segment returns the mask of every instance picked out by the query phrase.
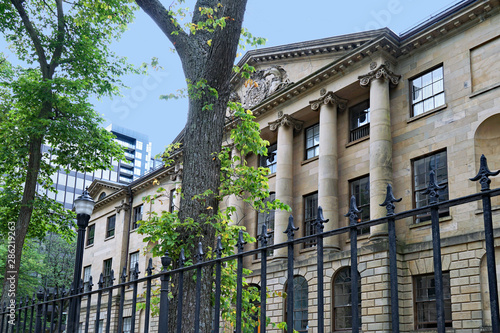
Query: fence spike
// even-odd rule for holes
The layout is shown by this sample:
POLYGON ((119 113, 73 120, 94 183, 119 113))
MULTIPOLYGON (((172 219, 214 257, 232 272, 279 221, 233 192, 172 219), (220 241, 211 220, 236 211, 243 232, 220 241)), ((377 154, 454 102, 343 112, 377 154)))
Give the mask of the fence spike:
POLYGON ((19 308, 23 307, 23 298, 21 297, 18 302, 18 304, 19 308))
POLYGON ((386 200, 379 206, 385 206, 387 211, 387 216, 390 216, 394 215, 394 211, 395 207, 394 202, 400 202, 403 198, 397 199, 394 197, 393 192, 392 185, 388 183, 387 186, 386 200))
POLYGON ((300 227, 295 227, 294 224, 293 219, 293 215, 290 215, 287 228, 284 232, 285 233, 286 233, 288 237, 288 241, 290 241, 294 239, 294 232, 300 229, 298 228, 300 227))
POLYGON ((185 255, 184 248, 181 248, 181 250, 179 258, 179 267, 184 267, 184 264, 186 260, 185 255))
POLYGON ((147 275, 150 276, 152 275, 154 267, 153 266, 152 262, 152 258, 149 258, 148 265, 148 267, 146 269, 147 275))
POLYGON ((28 296, 26 296, 25 301, 26 306, 28 306, 30 301, 30 297, 28 296))
POLYGON ((202 243, 200 241, 198 244, 197 252, 194 257, 197 261, 197 263, 201 263, 203 260, 204 251, 203 253, 202 243))
POLYGON ((257 240, 261 242, 261 247, 266 247, 268 243, 268 239, 272 236, 267 233, 267 226, 266 224, 262 224, 262 229, 261 233, 257 238, 257 240))
POLYGON ((480 167, 478 173, 475 177, 469 179, 472 181, 479 181, 481 185, 481 191, 486 191, 490 189, 490 185, 491 181, 489 178, 491 176, 495 176, 499 174, 500 170, 494 171, 495 172, 490 171, 487 164, 487 160, 484 154, 482 154, 480 160, 480 167))
POLYGON ((352 226, 356 224, 358 220, 358 216, 357 214, 362 212, 362 210, 360 210, 357 208, 356 199, 354 195, 352 195, 350 201, 350 207, 348 212, 344 216, 349 218, 351 227, 352 226))
POLYGON ((164 256, 162 257, 161 258, 162 267, 163 271, 166 271, 169 266, 171 265, 172 259, 169 255, 168 249, 167 251, 166 249, 164 256))
POLYGON ((435 170, 431 170, 429 174, 430 177, 429 182, 427 189, 423 192, 421 193, 426 194, 428 194, 430 198, 429 199, 429 203, 432 204, 437 203, 439 196, 439 195, 438 191, 446 188, 446 184, 441 186, 437 184, 436 173, 435 175, 435 170))
POLYGON ((132 273, 133 280, 137 280, 139 276, 139 266, 138 262, 136 262, 132 273))
POLYGON ((98 289, 102 289, 104 285, 104 280, 103 273, 101 273, 99 278, 98 285, 98 289))
POLYGON ((121 283, 125 283, 126 281, 127 276, 126 272, 127 272, 126 266, 124 266, 122 270, 122 274, 120 275, 120 279, 121 283))
POLYGON ((92 276, 89 276, 89 279, 87 283, 88 283, 87 286, 88 292, 92 291, 93 284, 93 280, 92 276))
POLYGON ((64 297, 66 293, 66 290, 64 285, 63 284, 61 291, 61 297, 64 297))
POLYGON ((41 287, 40 287, 36 295, 37 298, 40 302, 44 300, 45 292, 43 288, 41 287))
POLYGON ((115 280, 114 274, 114 270, 112 268, 110 273, 109 280, 110 281, 108 286, 112 286, 114 285, 113 281, 115 280))
POLYGON ((240 229, 239 231, 237 244, 238 252, 239 253, 243 252, 244 250, 244 246, 247 242, 244 240, 243 235, 243 230, 240 229))
POLYGON ((217 256, 217 258, 221 258, 223 249, 222 244, 222 238, 220 234, 217 239, 217 243, 216 247, 215 252, 217 256))
POLYGON ((315 221, 313 221, 312 225, 316 227, 316 233, 319 234, 323 232, 324 227, 324 223, 326 223, 330 220, 329 219, 325 219, 323 214, 323 210, 321 206, 318 206, 318 208, 317 217, 315 221))
POLYGON ((83 293, 84 291, 84 283, 83 279, 80 279, 79 293, 83 293))

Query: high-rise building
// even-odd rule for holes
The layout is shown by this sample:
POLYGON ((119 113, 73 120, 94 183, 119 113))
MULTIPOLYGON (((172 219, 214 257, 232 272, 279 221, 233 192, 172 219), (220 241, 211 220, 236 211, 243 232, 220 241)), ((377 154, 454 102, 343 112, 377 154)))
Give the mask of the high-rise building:
MULTIPOLYGON (((58 192, 38 188, 39 193, 47 194, 49 198, 54 199, 58 202, 63 204, 66 209, 72 209, 74 199, 82 193, 84 188, 88 187, 94 179, 102 179, 118 183, 127 184, 138 178, 148 172, 161 166, 162 162, 151 157, 152 144, 147 135, 111 124, 105 129, 111 132, 116 136, 116 141, 125 148, 125 160, 122 161, 112 160, 113 169, 107 170, 98 170, 91 172, 79 172, 72 170, 68 172, 62 169, 51 176, 53 183, 53 187, 58 192)), ((42 149, 43 153, 48 153, 52 160, 51 147, 43 145, 42 149)))

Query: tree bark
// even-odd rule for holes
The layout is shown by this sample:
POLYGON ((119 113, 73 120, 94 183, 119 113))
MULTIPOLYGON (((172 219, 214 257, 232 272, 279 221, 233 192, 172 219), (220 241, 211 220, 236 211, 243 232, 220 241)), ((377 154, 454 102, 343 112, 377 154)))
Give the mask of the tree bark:
MULTIPOLYGON (((243 0, 198 0, 194 8, 193 23, 206 20, 198 12, 198 7, 208 7, 217 8, 217 4, 221 2, 218 17, 228 17, 227 24, 223 29, 217 27, 214 32, 202 31, 189 35, 182 31, 177 34, 171 34, 177 29, 167 11, 158 0, 136 0, 137 4, 151 17, 174 45, 180 57, 186 79, 190 83, 195 84, 201 80, 206 80, 207 85, 217 90, 218 98, 212 96, 207 92, 200 98, 189 96, 189 107, 183 149, 183 169, 182 192, 179 214, 179 218, 183 221, 190 218, 202 224, 203 234, 200 240, 205 250, 209 247, 215 248, 215 230, 203 221, 199 216, 204 214, 212 217, 217 210, 219 202, 216 197, 220 183, 220 162, 214 154, 220 152, 223 139, 225 115, 230 92, 230 81, 247 1, 243 0), (209 190, 214 194, 203 200, 191 200, 195 196, 209 190), (202 109, 209 104, 213 104, 213 110, 202 109)), ((213 281, 213 268, 205 268, 203 272, 201 299, 200 332, 211 332, 212 312, 211 296, 213 281)), ((182 332, 192 332, 194 325, 194 311, 196 298, 195 289, 196 284, 191 274, 185 274, 182 315, 182 332)), ((169 329, 175 331, 178 306, 171 306, 169 329)), ((178 290, 173 289, 173 304, 177 304, 178 290)), ((195 253, 194 248, 195 244, 190 244, 191 253, 195 253)), ((178 284, 174 281, 173 285, 177 288, 178 284)))

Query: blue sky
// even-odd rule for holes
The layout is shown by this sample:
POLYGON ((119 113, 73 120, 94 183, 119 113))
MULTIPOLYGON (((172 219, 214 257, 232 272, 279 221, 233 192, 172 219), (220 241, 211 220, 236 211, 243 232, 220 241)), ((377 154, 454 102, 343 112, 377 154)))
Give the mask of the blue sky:
MULTIPOLYGON (((354 1, 322 0, 299 1, 295 0, 248 0, 244 25, 253 35, 268 38, 267 46, 274 46, 387 27, 399 34, 444 9, 460 1, 442 0, 358 0, 354 1)), ((152 71, 149 76, 132 76, 124 78, 124 82, 130 88, 122 91, 123 97, 117 97, 113 99, 93 100, 96 110, 103 115, 106 120, 104 127, 110 123, 129 128, 148 135, 153 144, 153 154, 159 153, 173 140, 185 124, 187 113, 187 100, 160 100, 159 95, 173 93, 185 86, 181 65, 177 55, 170 50, 172 46, 168 40, 147 15, 142 12, 137 12, 136 19, 123 36, 121 40, 113 44, 112 48, 116 53, 127 57, 131 63, 138 65, 150 61, 152 57, 157 57, 165 70, 156 72, 152 71)), ((5 52, 6 42, 0 41, 0 48, 5 52)), ((172 1, 164 1, 167 7, 172 1)))

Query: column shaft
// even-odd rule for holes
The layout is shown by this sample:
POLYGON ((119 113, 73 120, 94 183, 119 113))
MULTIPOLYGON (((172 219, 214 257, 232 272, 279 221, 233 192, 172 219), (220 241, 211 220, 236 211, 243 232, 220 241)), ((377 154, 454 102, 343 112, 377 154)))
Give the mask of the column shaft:
MULTIPOLYGON (((244 217, 244 202, 235 195, 234 194, 229 196, 228 201, 228 206, 233 206, 236 210, 233 214, 232 212, 231 218, 232 224, 237 225, 242 224, 244 217)), ((235 162, 235 164, 240 164, 241 162, 241 156, 240 152, 234 147, 233 147, 231 152, 232 156, 239 156, 240 160, 239 162, 235 162)))

